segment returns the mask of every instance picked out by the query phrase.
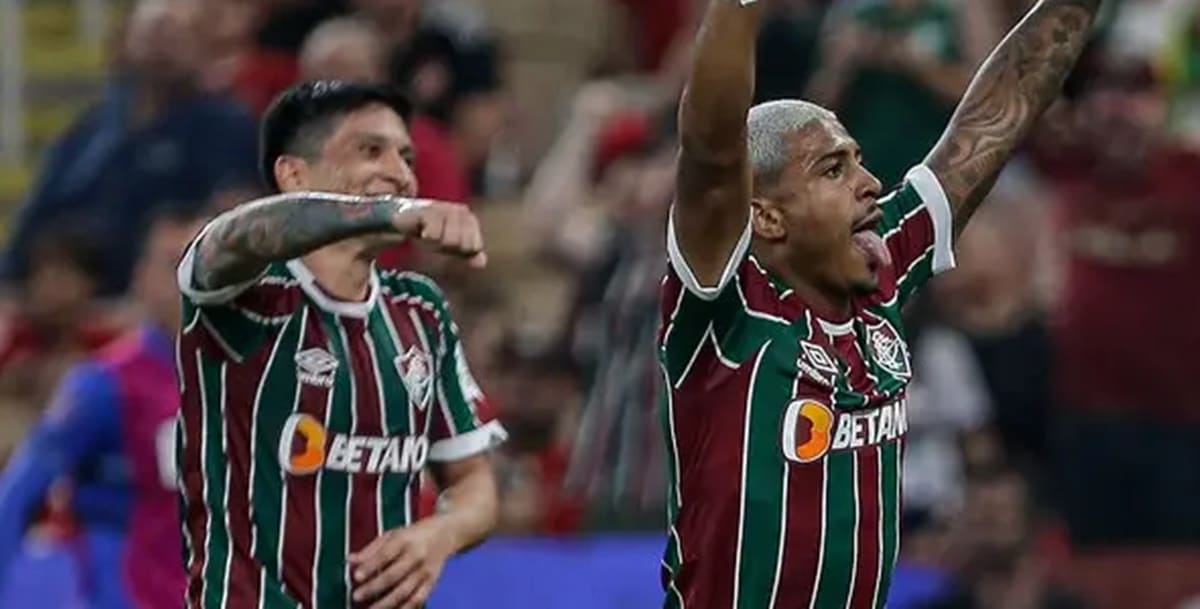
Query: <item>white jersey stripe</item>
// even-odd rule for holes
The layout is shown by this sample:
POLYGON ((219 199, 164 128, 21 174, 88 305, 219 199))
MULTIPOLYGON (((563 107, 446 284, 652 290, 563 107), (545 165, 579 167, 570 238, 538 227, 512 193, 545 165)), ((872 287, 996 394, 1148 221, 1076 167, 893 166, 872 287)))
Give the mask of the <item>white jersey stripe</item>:
POLYGON ((759 347, 751 373, 747 390, 747 396, 745 408, 742 450, 742 464, 740 482, 741 504, 739 508, 739 517, 737 539, 737 549, 734 569, 732 574, 733 582, 733 601, 731 606, 735 609, 738 607, 740 588, 740 575, 743 537, 745 529, 746 507, 746 487, 749 465, 749 453, 750 433, 753 409, 753 399, 758 372, 764 356, 772 343, 768 340, 763 346, 759 347))
POLYGON ((852 452, 853 472, 852 476, 854 497, 854 523, 852 529, 853 533, 851 544, 852 553, 851 570, 849 581, 849 588, 847 592, 845 609, 851 609, 853 605, 859 559, 859 532, 861 516, 860 495, 860 467, 861 451, 852 452))
MULTIPOLYGON (((287 487, 288 481, 281 471, 281 489, 280 516, 277 534, 276 564, 281 574, 284 569, 284 552, 287 521, 287 502, 288 496, 287 487)), ((307 328, 309 309, 306 305, 301 311, 299 336, 294 351, 298 353, 303 349, 307 328)), ((298 412, 302 390, 302 383, 297 375, 294 391, 294 399, 291 411, 293 415, 298 412)), ((266 573, 264 569, 262 576, 262 585, 260 585, 260 608, 265 606, 266 598, 266 573)))
MULTIPOLYGON (((353 359, 351 345, 344 324, 335 315, 334 319, 346 359, 346 365, 350 368, 346 374, 349 380, 350 394, 349 405, 351 420, 351 436, 357 436, 359 432, 358 428, 357 397, 357 381, 353 372, 354 367, 350 365, 353 359)), ((347 491, 345 497, 344 510, 345 518, 343 524, 343 532, 344 556, 349 556, 351 552, 350 545, 350 527, 352 503, 354 492, 354 477, 346 476, 347 491)), ((345 600, 346 606, 353 606, 353 601, 351 593, 353 588, 350 573, 351 569, 343 569, 343 575, 346 595, 345 600)), ((327 412, 327 421, 329 417, 327 412)))
POLYGON ((219 408, 222 423, 221 440, 222 453, 225 466, 224 483, 224 528, 226 539, 226 553, 221 588, 221 600, 220 605, 223 609, 228 606, 229 596, 229 581, 233 559, 233 544, 230 538, 231 528, 229 517, 230 483, 232 465, 229 459, 228 437, 229 433, 228 426, 229 417, 226 410, 227 402, 226 382, 227 368, 227 362, 222 362, 220 366, 220 387, 219 408))

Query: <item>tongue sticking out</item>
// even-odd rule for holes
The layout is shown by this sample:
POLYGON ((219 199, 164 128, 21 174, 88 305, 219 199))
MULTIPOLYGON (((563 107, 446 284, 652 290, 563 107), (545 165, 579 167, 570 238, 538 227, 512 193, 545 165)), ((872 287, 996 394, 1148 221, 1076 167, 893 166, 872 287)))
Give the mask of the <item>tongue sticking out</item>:
POLYGON ((883 240, 878 234, 871 230, 862 230, 852 234, 852 239, 854 243, 867 257, 870 262, 873 269, 883 268, 892 264, 890 253, 883 240))

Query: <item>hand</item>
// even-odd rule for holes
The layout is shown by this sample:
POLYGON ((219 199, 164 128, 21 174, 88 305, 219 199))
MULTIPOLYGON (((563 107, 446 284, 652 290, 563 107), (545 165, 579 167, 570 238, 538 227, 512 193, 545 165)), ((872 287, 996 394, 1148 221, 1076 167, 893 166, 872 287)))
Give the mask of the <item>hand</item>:
POLYGON ((448 558, 453 551, 450 541, 451 537, 435 518, 430 518, 419 522, 409 527, 390 530, 381 535, 360 551, 349 555, 349 563, 355 585, 353 598, 356 603, 372 602, 369 609, 420 609, 428 598, 448 558))
POLYGON ((416 238, 430 243, 443 253, 467 259, 471 267, 484 268, 487 262, 482 236, 478 220, 466 205, 436 201, 426 201, 422 205, 401 210, 393 219, 393 224, 401 234, 416 238))
POLYGON ((601 124, 617 113, 625 106, 626 96, 623 89, 617 84, 607 81, 595 81, 585 84, 576 94, 573 102, 572 113, 572 119, 589 124, 601 124))

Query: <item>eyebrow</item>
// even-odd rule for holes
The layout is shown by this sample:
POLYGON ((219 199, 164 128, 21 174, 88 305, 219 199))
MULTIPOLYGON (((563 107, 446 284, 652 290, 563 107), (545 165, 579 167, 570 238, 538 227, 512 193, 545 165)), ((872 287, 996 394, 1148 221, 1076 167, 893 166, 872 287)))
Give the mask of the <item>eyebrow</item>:
POLYGON ((861 149, 857 142, 852 141, 847 143, 838 145, 835 149, 820 156, 811 164, 810 168, 816 168, 828 161, 834 159, 841 157, 853 156, 857 153, 861 153, 861 149))
POLYGON ((415 149, 411 140, 401 140, 398 138, 391 138, 375 133, 360 131, 351 134, 352 139, 363 142, 385 146, 398 146, 402 155, 412 156, 415 155, 415 149))

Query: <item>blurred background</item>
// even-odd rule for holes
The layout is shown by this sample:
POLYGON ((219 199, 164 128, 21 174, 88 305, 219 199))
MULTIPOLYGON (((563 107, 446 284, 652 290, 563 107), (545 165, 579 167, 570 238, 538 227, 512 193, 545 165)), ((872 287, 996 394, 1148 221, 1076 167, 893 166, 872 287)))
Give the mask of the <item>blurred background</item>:
MULTIPOLYGON (((421 111, 412 125, 422 194, 469 204, 483 219, 492 265, 478 274, 410 249, 390 253, 384 263, 423 269, 447 287, 473 368, 512 434, 496 460, 502 487, 502 535, 451 563, 431 607, 657 608, 666 480, 656 402, 657 289, 665 267, 663 222, 672 195, 674 114, 701 1, 689 0, 0 0, 0 333, 0 460, 12 454, 44 411, 62 372, 139 320, 126 295, 151 220, 163 212, 227 208, 261 193, 255 170, 255 120, 275 93, 301 78, 390 80, 410 89, 421 111)), ((984 209, 957 243, 959 269, 938 279, 908 312, 915 370, 905 464, 905 536, 889 609, 1195 609, 1200 606, 1200 328, 1200 281, 1200 0, 1107 0, 1094 43, 1032 140, 1004 172, 984 209)), ((862 146, 868 167, 889 187, 934 144, 975 67, 1031 4, 1028 0, 765 0, 771 7, 759 41, 758 98, 805 97, 833 108, 862 146)), ((13 516, 0 483, 1 527, 20 527, 22 543, 0 574, 0 609, 86 607, 91 587, 76 540, 85 517, 72 506, 72 478, 64 477, 37 509, 13 516)))

